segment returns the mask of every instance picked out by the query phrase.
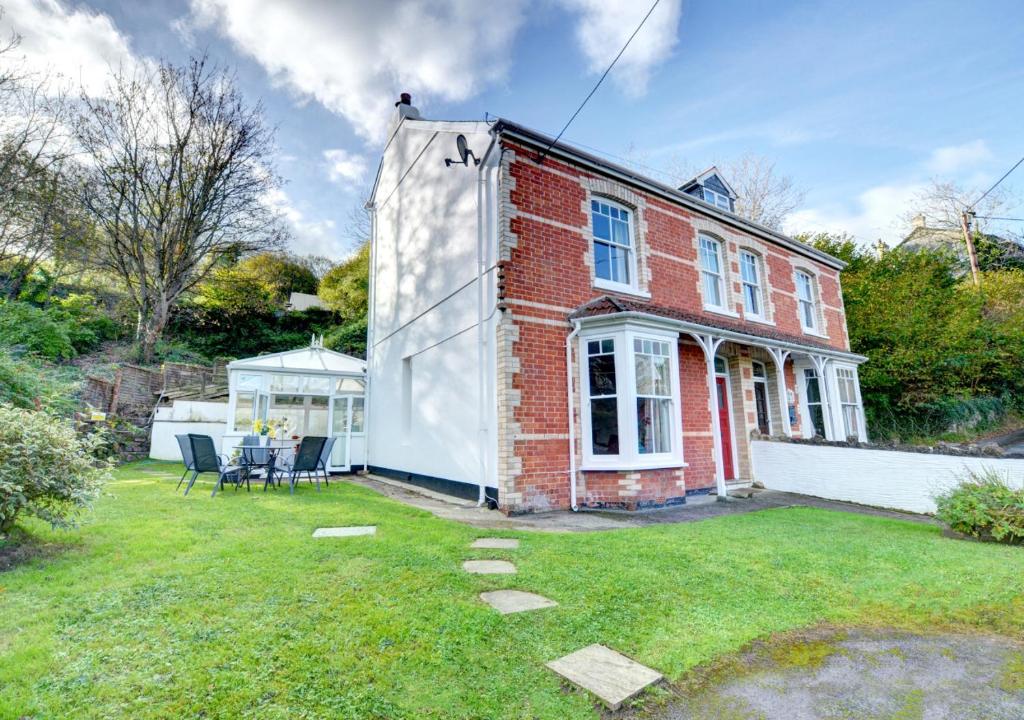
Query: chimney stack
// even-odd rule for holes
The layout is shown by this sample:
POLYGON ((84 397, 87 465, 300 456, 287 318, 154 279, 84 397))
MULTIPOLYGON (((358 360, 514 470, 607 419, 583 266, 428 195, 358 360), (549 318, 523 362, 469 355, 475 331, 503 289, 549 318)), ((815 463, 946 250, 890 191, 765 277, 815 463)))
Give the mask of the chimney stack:
POLYGON ((926 228, 926 219, 924 213, 919 213, 912 218, 912 224, 914 228, 926 228))
POLYGON ((417 108, 411 104, 412 99, 410 93, 404 92, 400 94, 400 99, 395 103, 396 111, 396 124, 406 118, 417 120, 422 118, 417 108))

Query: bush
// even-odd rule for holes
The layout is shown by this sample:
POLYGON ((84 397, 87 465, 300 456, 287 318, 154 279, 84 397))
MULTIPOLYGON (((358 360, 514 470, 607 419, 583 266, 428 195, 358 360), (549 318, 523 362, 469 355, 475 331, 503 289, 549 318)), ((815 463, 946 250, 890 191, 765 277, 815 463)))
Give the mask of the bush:
POLYGON ((10 301, 0 303, 0 346, 19 347, 39 356, 54 360, 67 359, 95 348, 101 341, 115 339, 119 334, 120 329, 117 323, 105 314, 92 296, 79 294, 72 294, 65 298, 55 298, 51 307, 41 308, 26 302, 10 301))
POLYGON ((1006 480, 992 469, 979 473, 971 473, 954 488, 936 498, 937 510, 936 516, 955 531, 975 537, 1009 543, 1024 543, 1024 489, 1014 489, 1007 484, 1006 480))
POLYGON ((81 381, 81 371, 73 366, 52 364, 33 358, 19 358, 0 348, 0 404, 6 404, 25 409, 40 409, 53 415, 71 416, 78 406, 78 393, 81 381))
POLYGON ((80 512, 91 505, 103 483, 110 478, 110 462, 96 460, 95 453, 103 439, 98 436, 79 437, 69 422, 41 413, 0 405, 0 532, 7 532, 21 513, 32 515, 50 523, 53 527, 71 527, 80 512))

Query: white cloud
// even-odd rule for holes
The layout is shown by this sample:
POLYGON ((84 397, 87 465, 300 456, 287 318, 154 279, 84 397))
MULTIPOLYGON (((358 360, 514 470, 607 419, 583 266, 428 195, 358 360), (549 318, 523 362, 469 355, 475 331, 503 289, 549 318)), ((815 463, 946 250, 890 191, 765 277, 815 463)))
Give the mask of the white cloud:
MULTIPOLYGON (((579 25, 576 32, 577 41, 593 72, 600 73, 606 69, 650 8, 649 3, 635 0, 559 0, 571 11, 580 14, 579 25)), ((654 66, 668 59, 676 44, 681 13, 681 0, 662 0, 618 62, 612 72, 612 77, 624 92, 635 97, 645 94, 650 73, 654 66)))
POLYGON ((286 192, 278 188, 267 193, 263 200, 271 209, 279 213, 287 224, 292 236, 292 241, 289 249, 298 254, 315 254, 335 258, 345 257, 348 253, 344 243, 340 241, 335 232, 336 226, 334 220, 311 220, 296 206, 286 192))
POLYGON ((820 232, 849 233, 862 242, 872 243, 880 238, 891 246, 902 240, 905 227, 904 216, 920 194, 925 188, 925 184, 911 183, 903 185, 881 185, 869 188, 858 195, 852 207, 828 206, 796 211, 787 218, 784 228, 787 233, 794 234, 801 232, 820 232))
POLYGON ((978 139, 960 145, 941 147, 932 152, 928 162, 928 168, 933 172, 940 175, 947 175, 966 169, 973 168, 993 158, 993 154, 984 140, 978 139))
POLYGON ((512 43, 521 21, 523 0, 505 0, 496 15, 495 5, 475 0, 345 2, 298 0, 286 3, 275 0, 191 0, 192 22, 201 27, 213 27, 232 42, 239 51, 256 59, 276 82, 348 119, 362 138, 380 140, 399 91, 410 91, 421 108, 432 100, 463 101, 504 76, 508 65, 512 43))
POLYGON ((0 37, 6 38, 13 32, 21 37, 21 43, 13 54, 22 59, 28 71, 50 74, 53 78, 76 88, 80 86, 92 94, 102 94, 110 69, 135 62, 128 40, 122 35, 108 16, 80 6, 68 7, 57 0, 2 0, 3 15, 0 19, 0 37))
POLYGON ((367 168, 367 163, 365 158, 341 148, 324 150, 323 155, 327 165, 328 176, 331 181, 343 186, 358 186, 364 178, 367 168))

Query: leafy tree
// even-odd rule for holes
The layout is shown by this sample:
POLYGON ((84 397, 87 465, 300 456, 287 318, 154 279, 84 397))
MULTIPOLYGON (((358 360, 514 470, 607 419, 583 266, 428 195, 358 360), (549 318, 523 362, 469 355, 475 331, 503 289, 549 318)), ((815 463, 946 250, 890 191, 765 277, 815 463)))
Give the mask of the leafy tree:
POLYGON ((366 318, 368 308, 370 245, 365 241, 351 258, 335 266, 326 274, 321 283, 319 294, 327 306, 347 319, 366 318))

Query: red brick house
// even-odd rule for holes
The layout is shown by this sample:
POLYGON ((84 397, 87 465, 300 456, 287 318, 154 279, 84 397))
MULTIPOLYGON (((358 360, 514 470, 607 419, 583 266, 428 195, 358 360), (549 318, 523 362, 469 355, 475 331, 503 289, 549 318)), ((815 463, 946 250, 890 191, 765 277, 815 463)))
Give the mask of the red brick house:
POLYGON ((504 119, 492 123, 427 121, 405 105, 393 129, 369 205, 374 217, 368 348, 370 467, 375 471, 491 500, 508 513, 574 507, 645 507, 685 502, 689 494, 719 493, 757 478, 750 459, 750 439, 758 434, 867 439, 856 368, 866 358, 850 353, 840 286, 841 260, 734 215, 735 192, 713 167, 678 190, 504 119))

